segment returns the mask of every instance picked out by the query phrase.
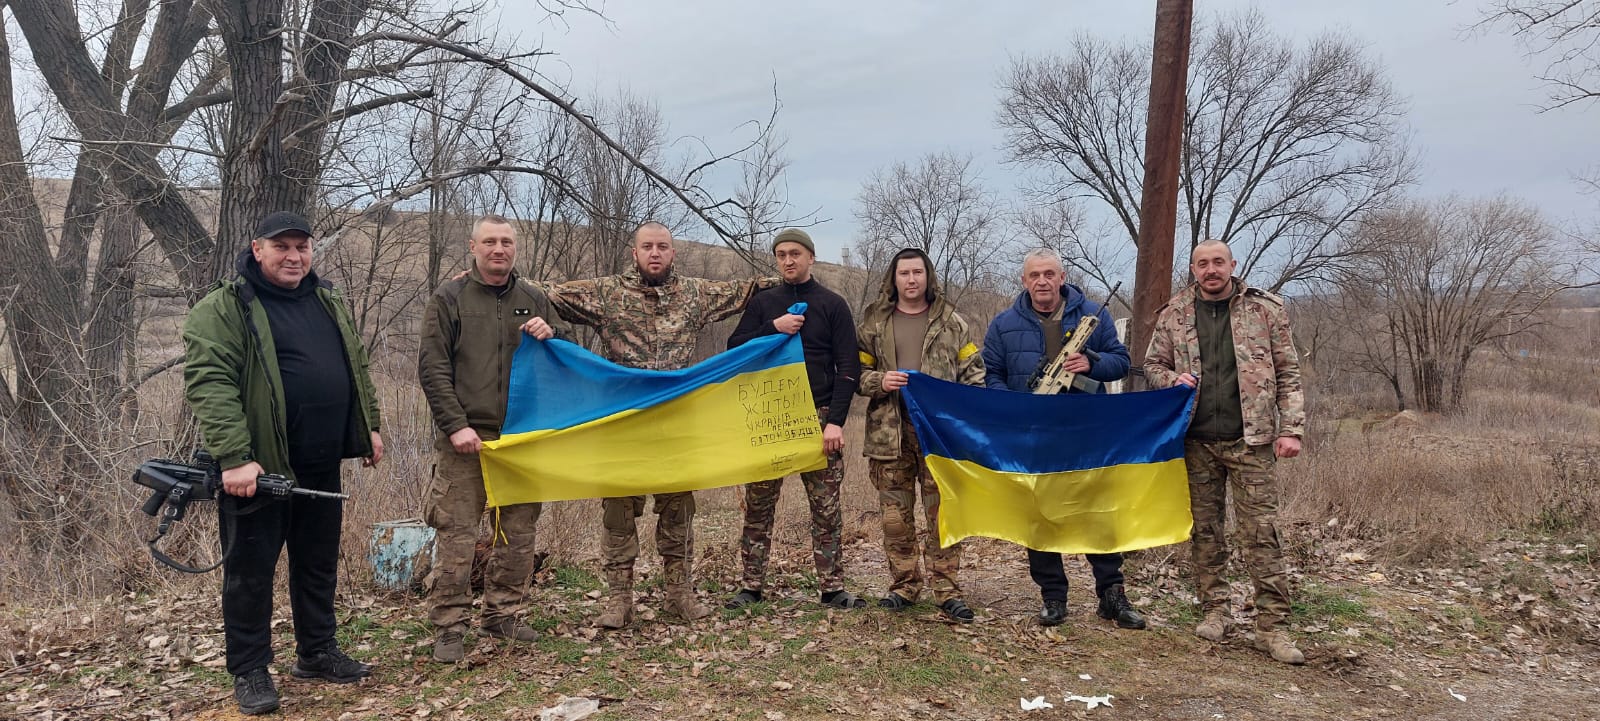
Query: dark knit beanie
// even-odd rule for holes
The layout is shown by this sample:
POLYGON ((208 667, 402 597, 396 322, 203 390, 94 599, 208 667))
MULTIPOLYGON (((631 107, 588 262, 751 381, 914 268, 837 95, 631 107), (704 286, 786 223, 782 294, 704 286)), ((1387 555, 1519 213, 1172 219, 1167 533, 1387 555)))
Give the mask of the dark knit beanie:
POLYGON ((775 252, 777 247, 780 243, 790 242, 797 243, 804 247, 814 256, 815 252, 814 244, 810 236, 804 231, 798 228, 787 228, 778 232, 774 237, 772 247, 775 252))

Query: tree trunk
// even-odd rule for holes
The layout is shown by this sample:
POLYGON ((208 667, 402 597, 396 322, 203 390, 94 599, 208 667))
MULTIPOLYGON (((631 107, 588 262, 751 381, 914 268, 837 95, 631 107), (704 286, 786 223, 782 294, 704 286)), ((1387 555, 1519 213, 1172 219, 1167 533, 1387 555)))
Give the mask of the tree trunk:
POLYGON ((1448 400, 1448 407, 1453 410, 1461 409, 1464 399, 1465 391, 1467 387, 1466 376, 1468 365, 1472 351, 1462 352, 1453 365, 1450 381, 1448 400))
POLYGON ((136 275, 134 261, 141 230, 137 217, 129 206, 117 205, 107 210, 103 217, 100 254, 94 278, 88 324, 85 334, 85 354, 90 386, 96 406, 104 417, 120 417, 125 400, 123 391, 129 379, 125 377, 125 369, 129 367, 138 326, 135 313, 133 292, 136 275))
POLYGON ((284 90, 282 67, 284 55, 283 0, 219 0, 213 3, 226 48, 233 98, 225 145, 227 151, 222 164, 222 186, 215 249, 209 264, 208 280, 213 281, 231 276, 235 257, 252 238, 254 225, 268 213, 283 210, 304 213, 307 192, 294 186, 309 185, 315 179, 289 177, 282 144, 283 130, 274 131, 273 126, 282 122, 286 108, 278 102, 284 90))
POLYGON ((1444 376, 1438 360, 1429 354, 1418 359, 1413 368, 1413 382, 1418 409, 1427 412, 1438 412, 1444 409, 1445 402, 1444 389, 1444 376))
MULTIPOLYGON (((41 527, 59 531, 60 537, 69 541, 81 534, 66 500, 73 498, 71 473, 55 473, 57 452, 71 448, 87 429, 81 360, 77 354, 60 350, 80 347, 78 311, 50 253, 47 235, 21 147, 14 105, 9 42, 0 32, 0 225, 8 235, 7 257, 0 265, 0 294, 8 299, 3 313, 15 366, 16 389, 12 417, 5 419, 11 437, 27 441, 20 449, 34 449, 42 458, 2 458, 5 489, 23 520, 40 522, 41 527)), ((48 538, 38 538, 39 543, 54 543, 48 538)))
POLYGON ((442 260, 448 241, 447 235, 448 229, 446 221, 447 205, 444 195, 444 184, 436 181, 429 194, 429 210, 427 218, 427 255, 426 288, 430 297, 441 281, 442 260))
POLYGON ((1395 396, 1398 413, 1407 410, 1406 399, 1401 378, 1401 367, 1399 335, 1392 315, 1388 323, 1388 330, 1391 353, 1389 363, 1390 371, 1384 375, 1390 385, 1395 396))

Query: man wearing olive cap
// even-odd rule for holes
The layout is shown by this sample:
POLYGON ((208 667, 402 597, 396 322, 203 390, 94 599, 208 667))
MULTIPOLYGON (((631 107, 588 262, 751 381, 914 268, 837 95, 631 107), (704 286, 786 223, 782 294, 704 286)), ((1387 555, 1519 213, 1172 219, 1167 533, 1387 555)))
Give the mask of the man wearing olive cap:
MULTIPOLYGON (((842 515, 839 496, 843 478, 843 429, 859 374, 859 358, 853 318, 846 300, 814 279, 815 247, 809 235, 799 228, 788 228, 775 235, 772 248, 783 283, 755 294, 727 344, 730 349, 762 336, 780 333, 800 336, 812 395, 823 430, 823 441, 828 467, 800 474, 810 506, 813 553, 822 604, 838 608, 861 608, 866 602, 844 590, 841 551, 842 515), (788 312, 797 303, 807 304, 803 313, 788 312)), ((762 600, 774 515, 782 482, 781 478, 749 484, 741 546, 743 566, 742 589, 724 605, 732 610, 762 600)))

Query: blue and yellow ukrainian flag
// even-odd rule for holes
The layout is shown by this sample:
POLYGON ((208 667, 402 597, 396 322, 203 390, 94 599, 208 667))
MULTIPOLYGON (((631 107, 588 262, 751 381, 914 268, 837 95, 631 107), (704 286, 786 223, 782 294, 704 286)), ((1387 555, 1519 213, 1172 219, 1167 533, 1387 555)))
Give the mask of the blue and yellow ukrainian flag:
POLYGON ((941 544, 947 547, 969 536, 998 537, 1033 549, 1069 553, 1112 553, 1180 542, 1189 538, 1192 522, 1182 446, 1195 390, 1184 387, 1138 393, 1039 395, 966 386, 912 372, 903 396, 927 464, 941 494, 939 529, 941 544))
POLYGON ((513 360, 506 417, 499 440, 486 442, 480 457, 490 507, 523 503, 675 492, 742 484, 825 467, 821 430, 807 379, 799 336, 765 336, 680 371, 649 371, 618 366, 568 341, 524 339, 513 360))

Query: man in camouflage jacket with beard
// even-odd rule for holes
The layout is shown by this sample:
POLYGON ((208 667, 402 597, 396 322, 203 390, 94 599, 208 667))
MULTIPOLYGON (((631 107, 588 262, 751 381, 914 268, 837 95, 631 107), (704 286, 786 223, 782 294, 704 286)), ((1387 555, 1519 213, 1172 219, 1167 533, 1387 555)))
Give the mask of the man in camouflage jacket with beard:
POLYGON ((1256 587, 1256 647, 1282 663, 1301 664, 1305 659, 1283 627, 1290 612, 1289 588, 1276 526, 1277 488, 1273 472, 1275 458, 1292 458, 1300 454, 1306 423, 1298 362, 1283 301, 1271 293, 1251 287, 1232 275, 1237 264, 1225 242, 1207 239, 1193 249, 1190 271, 1197 282, 1180 292, 1159 310, 1144 367, 1149 383, 1158 389, 1178 384, 1199 388, 1196 406, 1184 445, 1194 527, 1191 545, 1197 590, 1204 618, 1194 633, 1216 643, 1227 634, 1229 587, 1222 577, 1229 554, 1225 540, 1226 498, 1230 486, 1245 563, 1256 587))
MULTIPOLYGON (((779 278, 721 281, 675 275, 672 266, 675 255, 671 233, 665 225, 654 221, 641 224, 633 233, 632 254, 637 267, 621 274, 542 286, 560 316, 571 323, 592 326, 598 331, 601 356, 621 365, 650 370, 677 370, 692 365, 697 333, 705 326, 743 311, 755 291, 779 284, 779 278)), ((639 549, 635 522, 645 509, 645 496, 603 498, 603 565, 610 592, 597 626, 615 629, 624 627, 632 620, 634 568, 639 549)), ((695 508, 692 492, 655 494, 656 540, 665 567, 665 608, 686 620, 697 620, 711 611, 696 599, 690 583, 693 552, 692 521, 695 508)))
POLYGON ((957 577, 960 561, 960 544, 941 549, 938 530, 939 492, 927 468, 899 392, 908 382, 907 370, 915 370, 933 377, 981 387, 984 382, 984 369, 971 326, 940 293, 932 264, 925 252, 911 247, 895 254, 886 273, 879 298, 865 310, 857 330, 862 372, 857 393, 869 397, 864 453, 869 459, 870 475, 881 499, 885 554, 891 571, 891 586, 878 605, 896 611, 914 604, 925 579, 919 567, 917 533, 913 510, 920 489, 928 535, 921 553, 928 584, 942 613, 956 622, 972 622, 976 614, 961 600, 957 577))

